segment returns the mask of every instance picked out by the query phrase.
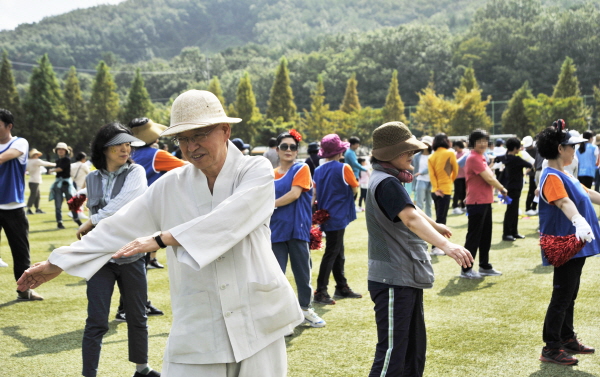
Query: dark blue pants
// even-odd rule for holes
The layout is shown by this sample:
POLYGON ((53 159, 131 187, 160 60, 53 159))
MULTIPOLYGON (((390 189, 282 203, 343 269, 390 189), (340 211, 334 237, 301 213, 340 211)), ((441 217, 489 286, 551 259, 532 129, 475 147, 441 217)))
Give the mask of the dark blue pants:
POLYGON ((126 314, 128 337, 129 361, 138 364, 148 363, 148 331, 146 311, 145 307, 147 300, 147 286, 145 260, 141 258, 134 262, 120 265, 113 263, 106 263, 87 283, 88 313, 82 344, 83 369, 82 374, 87 377, 96 377, 102 344, 102 338, 109 328, 108 323, 111 299, 114 290, 115 282, 119 281, 122 288, 122 292, 126 314))
POLYGON ((312 263, 309 249, 308 242, 296 239, 292 239, 285 242, 272 243, 272 249, 277 259, 284 274, 285 274, 288 261, 288 255, 298 292, 298 299, 300 307, 305 310, 309 308, 312 300, 313 290, 311 284, 311 273, 312 263))
POLYGON ((438 196, 434 193, 431 194, 435 206, 436 218, 436 223, 446 224, 447 216, 450 204, 451 199, 451 195, 438 196))
POLYGON ((344 268, 345 264, 344 245, 344 239, 345 229, 333 231, 326 231, 326 244, 324 254, 320 266, 317 281, 317 291, 327 291, 330 274, 333 274, 337 286, 341 287, 347 285, 347 281, 345 277, 344 268))
MULTIPOLYGON (((479 249, 479 264, 480 268, 489 269, 493 267, 489 262, 489 252, 491 247, 492 227, 492 209, 491 204, 480 204, 476 205, 466 205, 468 216, 468 229, 464 246, 471 254, 475 258, 479 249)), ((471 268, 463 268, 463 271, 467 271, 471 268)))
POLYGON ((25 270, 30 267, 30 248, 28 238, 29 224, 24 207, 10 210, 0 210, 0 231, 4 229, 11 251, 13 259, 13 269, 15 281, 19 279, 25 270))
MULTIPOLYGON (((55 212, 56 223, 62 223, 62 212, 61 212, 63 200, 63 193, 66 201, 70 200, 72 197, 69 191, 69 186, 68 182, 64 181, 60 186, 58 185, 54 187, 53 192, 54 190, 55 212)), ((74 220, 78 220, 78 216, 77 211, 71 211, 74 220)))
POLYGON ((378 338, 373 365, 368 377, 422 377, 426 359, 426 333, 423 304, 423 290, 410 287, 397 287, 386 289, 369 291, 374 304, 375 316, 378 334, 378 338))
POLYGON ((551 300, 548 307, 544 323, 543 334, 543 340, 548 348, 561 348, 561 341, 569 340, 575 336, 573 324, 574 316, 574 307, 580 284, 580 279, 582 271, 586 258, 574 258, 559 267, 554 267, 553 284, 553 290, 551 300))

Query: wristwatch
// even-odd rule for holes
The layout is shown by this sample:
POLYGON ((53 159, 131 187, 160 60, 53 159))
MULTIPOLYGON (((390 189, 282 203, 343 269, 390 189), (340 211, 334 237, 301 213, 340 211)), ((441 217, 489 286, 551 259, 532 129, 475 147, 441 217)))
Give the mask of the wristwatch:
POLYGON ((162 232, 160 231, 157 232, 152 235, 152 236, 160 248, 165 248, 168 246, 166 245, 165 245, 161 238, 162 232))

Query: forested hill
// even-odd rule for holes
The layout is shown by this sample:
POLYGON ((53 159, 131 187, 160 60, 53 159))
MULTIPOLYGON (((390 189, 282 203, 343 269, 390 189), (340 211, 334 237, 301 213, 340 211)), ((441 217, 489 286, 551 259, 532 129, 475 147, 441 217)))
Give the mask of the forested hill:
MULTIPOLYGON (((17 62, 34 63, 46 52, 54 65, 93 68, 107 52, 112 52, 123 62, 133 63, 158 57, 167 59, 179 54, 183 47, 196 46, 207 53, 222 51, 229 47, 240 46, 251 42, 273 46, 307 40, 325 34, 336 34, 377 29, 386 26, 395 26, 413 21, 447 26, 452 30, 465 30, 476 9, 487 3, 481 0, 193 0, 128 0, 116 5, 105 5, 74 11, 58 16, 45 18, 39 23, 21 25, 14 30, 0 32, 0 47, 8 51, 12 60, 17 62)), ((545 4, 554 5, 582 3, 578 0, 546 0, 545 4)))

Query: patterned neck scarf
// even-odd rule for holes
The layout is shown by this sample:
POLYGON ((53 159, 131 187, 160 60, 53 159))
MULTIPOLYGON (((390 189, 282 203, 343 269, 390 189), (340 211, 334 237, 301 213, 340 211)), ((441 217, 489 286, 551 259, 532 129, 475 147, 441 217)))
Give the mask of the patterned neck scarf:
POLYGON ((382 171, 395 177, 402 183, 410 183, 413 181, 413 177, 412 173, 407 170, 400 170, 398 169, 388 162, 377 162, 372 165, 374 170, 382 171))

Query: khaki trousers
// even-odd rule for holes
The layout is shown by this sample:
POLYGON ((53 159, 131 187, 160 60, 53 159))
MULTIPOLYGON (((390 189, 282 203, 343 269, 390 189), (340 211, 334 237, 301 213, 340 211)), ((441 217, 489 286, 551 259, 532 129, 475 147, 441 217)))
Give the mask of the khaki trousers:
POLYGON ((205 364, 192 364, 164 363, 161 375, 164 377, 253 377, 259 376, 264 377, 287 377, 287 358, 285 340, 281 338, 258 352, 252 356, 237 363, 205 364))

